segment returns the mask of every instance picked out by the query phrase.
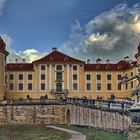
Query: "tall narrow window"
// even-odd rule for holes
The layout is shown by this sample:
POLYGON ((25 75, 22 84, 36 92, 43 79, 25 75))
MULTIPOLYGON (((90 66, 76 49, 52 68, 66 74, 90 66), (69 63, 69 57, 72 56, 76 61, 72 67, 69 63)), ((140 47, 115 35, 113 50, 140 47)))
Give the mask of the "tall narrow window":
POLYGON ((108 74, 107 76, 107 80, 111 80, 111 74, 108 74))
POLYGON ((122 90, 122 85, 120 84, 118 84, 118 90, 122 90))
POLYGON ((73 80, 77 80, 77 74, 73 74, 73 80))
POLYGON ((9 87, 10 91, 13 91, 14 89, 14 84, 12 83, 10 83, 9 87))
POLYGON ((32 90, 32 83, 28 83, 28 89, 29 91, 32 90))
POLYGON ((111 83, 107 84, 107 90, 111 90, 112 89, 112 85, 110 84, 111 83))
POLYGON ((41 90, 45 90, 46 86, 45 88, 45 83, 41 83, 41 90))
POLYGON ((32 79, 32 74, 28 74, 28 80, 32 80, 33 78, 32 79))
POLYGON ((90 91, 91 89, 91 84, 89 83, 87 83, 86 86, 87 91, 90 91))
POLYGON ((78 87, 77 83, 73 83, 73 90, 77 90, 78 88, 78 87))
POLYGON ((100 91, 101 89, 101 83, 97 83, 97 90, 100 91))
POLYGON ((133 89, 133 80, 131 83, 131 89, 133 89))
POLYGON ((19 83, 19 86, 18 88, 21 92, 23 89, 23 83, 19 83))
POLYGON ((10 74, 10 80, 14 80, 14 75, 12 74, 10 74))
POLYGON ((126 83, 126 90, 128 90, 128 83, 126 83))
POLYGON ((41 74, 41 80, 45 80, 45 74, 41 74))

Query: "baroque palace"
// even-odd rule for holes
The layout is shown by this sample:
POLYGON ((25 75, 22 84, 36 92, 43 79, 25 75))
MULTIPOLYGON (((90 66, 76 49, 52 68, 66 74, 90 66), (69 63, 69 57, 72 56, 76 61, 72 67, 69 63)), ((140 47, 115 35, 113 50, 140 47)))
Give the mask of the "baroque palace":
POLYGON ((56 48, 53 48, 52 52, 44 57, 31 63, 26 63, 23 59, 23 63, 18 63, 18 60, 14 63, 6 63, 6 58, 9 53, 6 50, 4 41, 0 37, 0 99, 3 99, 6 95, 6 98, 17 99, 21 98, 26 99, 28 94, 32 99, 38 99, 42 96, 46 95, 50 98, 55 98, 60 96, 63 97, 76 97, 80 98, 85 97, 95 99, 100 96, 104 99, 110 98, 111 94, 114 94, 116 98, 130 98, 132 90, 137 87, 138 81, 136 80, 131 82, 120 86, 119 82, 122 76, 126 75, 128 76, 132 76, 138 73, 136 65, 140 63, 140 44, 138 47, 138 52, 135 57, 136 57, 136 61, 131 61, 127 58, 116 63, 112 64, 109 60, 103 64, 99 58, 94 64, 89 61, 85 62, 71 57, 56 50, 56 48))

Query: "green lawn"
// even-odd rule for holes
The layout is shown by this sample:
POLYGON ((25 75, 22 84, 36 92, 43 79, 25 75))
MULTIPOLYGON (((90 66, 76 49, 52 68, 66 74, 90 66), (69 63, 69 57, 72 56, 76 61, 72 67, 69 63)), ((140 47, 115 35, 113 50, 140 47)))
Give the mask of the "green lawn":
POLYGON ((86 135, 87 136, 87 140, 127 140, 127 137, 117 134, 113 134, 108 132, 98 131, 95 130, 91 128, 87 128, 83 127, 83 128, 75 126, 60 125, 56 125, 59 127, 65 128, 77 131, 82 133, 86 135))
POLYGON ((67 140, 70 136, 69 134, 59 131, 52 129, 44 127, 46 126, 40 125, 34 125, 36 126, 32 125, 0 125, 0 140, 67 140))

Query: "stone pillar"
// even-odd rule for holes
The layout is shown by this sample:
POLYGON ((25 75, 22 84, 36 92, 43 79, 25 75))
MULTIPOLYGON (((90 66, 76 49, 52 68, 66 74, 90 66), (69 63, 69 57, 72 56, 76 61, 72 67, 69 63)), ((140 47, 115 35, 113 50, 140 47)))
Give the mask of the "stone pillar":
POLYGON ((6 91, 6 81, 5 83, 6 72, 5 68, 6 64, 6 57, 8 54, 8 53, 5 49, 6 44, 4 42, 0 36, 0 100, 2 100, 4 95, 5 95, 6 91))

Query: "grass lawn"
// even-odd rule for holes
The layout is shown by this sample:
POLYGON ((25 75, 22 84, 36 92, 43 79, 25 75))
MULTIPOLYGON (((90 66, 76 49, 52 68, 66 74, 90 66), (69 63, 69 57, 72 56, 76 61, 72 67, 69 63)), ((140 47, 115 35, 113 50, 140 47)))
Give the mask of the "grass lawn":
POLYGON ((59 131, 52 129, 44 127, 46 126, 40 125, 34 125, 36 126, 32 125, 0 125, 0 140, 67 140, 70 136, 70 135, 64 132, 59 131))
POLYGON ((127 137, 117 134, 113 134, 108 132, 101 131, 97 131, 91 128, 89 128, 81 127, 83 128, 75 126, 60 125, 56 125, 56 126, 69 129, 77 131, 82 133, 86 135, 87 136, 87 140, 127 140, 127 137))

